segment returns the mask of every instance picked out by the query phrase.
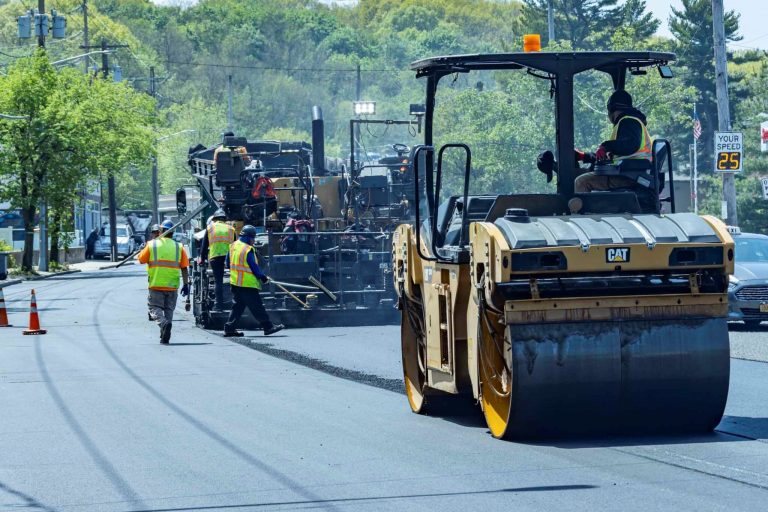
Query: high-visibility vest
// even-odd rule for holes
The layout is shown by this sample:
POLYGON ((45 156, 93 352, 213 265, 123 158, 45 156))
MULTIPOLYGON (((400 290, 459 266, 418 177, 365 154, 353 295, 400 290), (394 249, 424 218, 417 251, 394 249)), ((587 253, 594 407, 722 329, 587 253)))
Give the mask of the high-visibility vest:
POLYGON ((235 231, 233 227, 222 222, 213 222, 207 227, 208 245, 208 258, 211 259, 218 257, 226 256, 233 241, 235 236, 235 231))
MULTIPOLYGON (((261 282, 252 272, 247 262, 247 257, 249 253, 253 251, 253 247, 239 240, 231 244, 229 253, 230 271, 230 284, 239 287, 261 289, 261 282)), ((254 251, 254 258, 256 256, 254 251)))
POLYGON ((159 237, 149 242, 149 259, 148 264, 149 288, 163 288, 178 289, 180 282, 180 274, 182 254, 182 249, 180 244, 169 238, 165 237, 159 237))
POLYGON ((617 161, 626 160, 652 160, 652 147, 653 141, 649 133, 645 124, 638 118, 630 116, 625 116, 620 119, 618 123, 614 126, 611 138, 610 140, 616 140, 618 134, 619 124, 623 121, 627 119, 633 120, 640 124, 642 132, 642 139, 638 149, 636 152, 630 155, 622 156, 615 155, 613 159, 617 161))

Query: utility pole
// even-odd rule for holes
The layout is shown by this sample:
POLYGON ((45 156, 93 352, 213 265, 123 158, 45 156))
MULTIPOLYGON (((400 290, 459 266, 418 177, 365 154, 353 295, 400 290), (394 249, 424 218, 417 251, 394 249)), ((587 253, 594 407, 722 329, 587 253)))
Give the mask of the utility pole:
MULTIPOLYGON (((714 48, 716 79, 716 89, 719 131, 731 131, 731 125, 728 96, 727 67, 727 60, 725 40, 724 17, 724 11, 723 0, 712 0, 714 48)), ((723 180, 723 199, 727 204, 727 224, 737 226, 738 222, 736 194, 734 173, 724 172, 722 176, 723 180)))
POLYGON ((548 23, 548 44, 552 44, 555 40, 554 21, 554 11, 553 4, 554 0, 548 0, 548 17, 547 15, 548 23))
POLYGON ((40 29, 40 33, 38 37, 38 46, 41 48, 45 48, 45 35, 42 30, 43 26, 43 19, 45 12, 45 0, 38 0, 38 11, 40 16, 38 18, 39 22, 41 25, 40 29))
MULTIPOLYGON (((49 270, 48 263, 48 245, 47 222, 47 198, 45 198, 45 193, 46 189, 45 184, 46 182, 44 178, 43 183, 43 201, 41 206, 40 217, 39 248, 39 260, 38 267, 40 271, 46 272, 49 270)), ((45 12, 45 0, 38 0, 38 10, 39 14, 38 21, 40 24, 40 32, 38 38, 38 47, 45 49, 45 35, 43 29, 44 24, 43 19, 45 12)))
MULTIPOLYGON (((152 207, 153 223, 159 223, 159 214, 158 167, 157 156, 153 154, 152 159, 151 184, 152 190, 152 207)), ((150 66, 149 93, 154 99, 156 96, 156 89, 155 68, 150 66)))
MULTIPOLYGON (((89 39, 88 16, 88 7, 87 0, 83 0, 82 10, 83 10, 83 47, 89 47, 89 39)), ((88 75, 90 59, 86 57, 84 60, 84 73, 88 75)))
POLYGON ((232 75, 228 75, 228 122, 227 124, 229 132, 233 132, 234 128, 233 127, 233 100, 232 79, 232 75))
MULTIPOLYGON (((114 173, 110 170, 108 178, 109 219, 110 229, 110 251, 111 261, 116 262, 118 257, 117 252, 116 202, 114 173)), ((105 39, 102 39, 100 45, 96 46, 86 45, 80 47, 87 50, 97 48, 101 49, 102 61, 102 74, 105 80, 109 77, 109 55, 108 50, 128 47, 128 45, 109 45, 105 39)))

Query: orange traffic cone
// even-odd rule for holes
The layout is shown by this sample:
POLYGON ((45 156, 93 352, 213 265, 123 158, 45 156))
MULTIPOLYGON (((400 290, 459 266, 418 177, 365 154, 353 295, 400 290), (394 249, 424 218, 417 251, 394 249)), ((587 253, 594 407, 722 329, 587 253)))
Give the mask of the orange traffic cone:
POLYGON ((34 288, 31 293, 31 300, 30 315, 29 328, 23 331, 23 335, 40 335, 48 333, 46 330, 40 328, 39 318, 37 309, 36 298, 34 288))
POLYGON ((12 327, 12 325, 8 323, 8 318, 5 303, 3 292, 2 288, 0 288, 0 327, 12 327))

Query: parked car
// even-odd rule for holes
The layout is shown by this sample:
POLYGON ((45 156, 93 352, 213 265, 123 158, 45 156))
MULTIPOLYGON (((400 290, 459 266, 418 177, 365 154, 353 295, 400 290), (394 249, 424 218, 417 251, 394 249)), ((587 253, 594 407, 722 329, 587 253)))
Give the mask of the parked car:
MULTIPOLYGON (((117 249, 118 257, 123 258, 128 256, 138 247, 135 235, 129 225, 125 224, 119 224, 116 226, 117 236, 117 249)), ((99 236, 94 247, 94 257, 110 258, 110 225, 105 225, 100 229, 99 236)))
POLYGON ((735 243, 735 272, 731 277, 728 289, 729 297, 729 319, 743 321, 747 326, 753 328, 759 326, 762 321, 768 321, 768 236, 754 233, 743 233, 737 228, 729 228, 735 243))

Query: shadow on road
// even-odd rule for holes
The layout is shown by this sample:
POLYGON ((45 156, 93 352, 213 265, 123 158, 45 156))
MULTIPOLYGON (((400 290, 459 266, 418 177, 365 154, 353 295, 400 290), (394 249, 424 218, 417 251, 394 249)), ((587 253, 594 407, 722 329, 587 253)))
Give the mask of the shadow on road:
POLYGON ((516 439, 515 442, 536 446, 558 447, 563 449, 608 448, 669 445, 688 444, 719 443, 742 442, 748 439, 716 431, 708 434, 690 434, 668 435, 655 434, 622 436, 611 437, 610 435, 581 437, 576 438, 533 439, 516 439))
POLYGON ((20 491, 12 488, 0 481, 0 493, 5 493, 14 497, 23 502, 23 505, 12 505, 4 504, 13 508, 36 510, 47 512, 56 512, 56 509, 39 502, 35 498, 20 491))
POLYGON ((168 346, 198 346, 211 345, 214 343, 206 342, 201 343, 185 342, 172 342, 168 344, 170 345, 168 346))
POLYGON ((590 490, 598 487, 593 485, 552 485, 550 486, 536 486, 480 491, 474 491, 447 493, 436 493, 401 495, 379 496, 352 498, 326 499, 301 501, 270 502, 228 505, 197 506, 193 507, 165 508, 134 510, 130 512, 180 512, 198 510, 211 510, 286 506, 344 504, 348 503, 384 501, 408 499, 436 498, 505 493, 512 494, 530 492, 551 492, 585 490, 590 490))
POLYGON ((736 436, 741 436, 749 439, 762 440, 768 439, 768 418, 733 416, 725 416, 718 427, 718 431, 736 436))
MULTIPOLYGON (((322 503, 321 498, 306 488, 301 483, 244 450, 172 401, 140 376, 121 359, 106 339, 100 325, 100 308, 111 292, 107 291, 96 303, 93 312, 93 318, 96 334, 99 341, 107 353, 130 378, 150 395, 201 433, 251 466, 269 476, 293 492, 305 498, 311 503, 322 503)), ((330 501, 323 507, 332 510, 337 510, 330 501)), ((187 510, 200 510, 199 506, 187 510)), ((221 507, 207 507, 211 508, 223 508, 221 507)))
POLYGON ((49 373, 42 354, 40 338, 35 338, 35 356, 38 367, 48 393, 68 425, 86 451, 124 499, 133 502, 138 506, 146 506, 137 494, 109 460, 99 449, 79 422, 64 400, 49 373))
POLYGON ((768 332, 768 323, 761 324, 758 326, 749 326, 745 324, 738 322, 728 322, 728 330, 734 332, 768 332))

